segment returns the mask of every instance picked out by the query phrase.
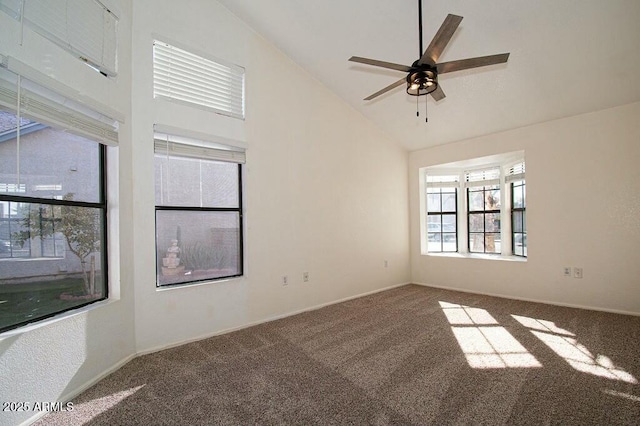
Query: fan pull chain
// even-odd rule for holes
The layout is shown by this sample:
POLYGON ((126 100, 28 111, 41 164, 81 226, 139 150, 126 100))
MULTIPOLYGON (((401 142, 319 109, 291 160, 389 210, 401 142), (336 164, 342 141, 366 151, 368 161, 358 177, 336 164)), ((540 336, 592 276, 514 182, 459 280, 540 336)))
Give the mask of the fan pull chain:
POLYGON ((428 98, 429 94, 425 95, 425 122, 428 122, 428 98))
POLYGON ((416 96, 416 116, 419 117, 419 96, 416 96))

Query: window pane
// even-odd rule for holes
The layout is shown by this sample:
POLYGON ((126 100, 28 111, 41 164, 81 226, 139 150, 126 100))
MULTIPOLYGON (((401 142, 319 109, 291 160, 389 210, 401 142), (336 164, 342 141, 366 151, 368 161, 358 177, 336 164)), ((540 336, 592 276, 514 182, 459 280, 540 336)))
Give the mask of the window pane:
POLYGON ((514 195, 513 203, 513 207, 516 208, 523 208, 524 206, 524 198, 523 191, 524 187, 522 186, 515 186, 514 184, 513 191, 513 197, 514 195))
POLYGON ((500 232, 500 214, 498 213, 489 213, 485 214, 485 232, 500 232))
POLYGON ((427 195, 427 202, 428 212, 440 212, 441 210, 440 199, 440 194, 438 193, 434 194, 432 193, 427 195))
POLYGON ((485 236, 485 253, 501 253, 501 247, 500 234, 492 233, 486 233, 485 236))
POLYGON ((155 183, 156 205, 181 206, 201 206, 199 168, 196 160, 177 157, 172 157, 156 154, 155 157, 155 183))
MULTIPOLYGON (((79 306, 105 297, 106 282, 102 272, 104 244, 102 210, 97 208, 68 206, 55 206, 33 203, 10 203, 13 212, 10 232, 7 223, 3 219, 1 249, 3 258, 0 277, 0 328, 7 328, 21 323, 28 322, 79 306), (24 247, 30 247, 29 252, 20 252, 24 247), (44 259, 54 253, 56 258, 44 259), (54 226, 50 222, 56 213, 54 226), (22 257, 15 260, 7 257, 22 257)), ((5 214, 9 203, 2 202, 2 209, 5 214)))
POLYGON ((521 211, 515 211, 511 214, 513 214, 513 232, 523 232, 523 212, 521 211))
POLYGON ((444 193, 442 196, 442 211, 445 212, 455 212, 456 210, 456 193, 444 193))
POLYGON ((514 236, 514 253, 517 255, 526 255, 526 234, 520 233, 515 233, 514 236))
POLYGON ((442 217, 442 228, 443 232, 451 232, 455 233, 456 231, 456 215, 454 214, 443 214, 442 217))
POLYGON ((476 252, 483 253, 484 251, 484 234, 482 233, 471 233, 473 234, 469 234, 469 242, 470 252, 476 252))
POLYGON ((173 206, 206 207, 223 207, 234 208, 239 206, 239 171, 237 164, 224 162, 170 156, 155 154, 155 183, 156 205, 173 206))
POLYGON ((21 133, 19 150, 17 142, 17 120, 15 114, 0 109, 0 193, 50 199, 61 199, 65 196, 76 201, 93 202, 100 202, 100 169, 99 144, 87 139, 24 119, 21 122, 21 133))
POLYGON ((157 270, 158 286, 241 275, 242 270, 240 248, 240 212, 201 211, 183 211, 157 210, 156 216, 157 270))
POLYGON ((469 214, 469 232, 484 232, 484 214, 482 213, 476 213, 472 214, 469 214))
POLYGON ((526 216, 526 211, 523 211, 522 214, 522 229, 525 233, 527 231, 526 216))
POLYGON ((441 235, 443 234, 437 233, 428 233, 428 251, 431 252, 440 252, 441 250, 441 235))
POLYGON ((484 193, 481 191, 473 191, 469 190, 469 211, 480 211, 484 210, 484 193))
POLYGON ((201 176, 203 196, 203 206, 208 207, 230 207, 234 208, 239 206, 239 166, 235 163, 216 161, 209 161, 201 160, 201 176))
POLYGON ((500 209, 500 189, 496 190, 492 190, 486 191, 485 196, 485 206, 486 210, 495 210, 500 209))
POLYGON ((455 233, 444 233, 442 234, 443 246, 443 251, 448 252, 456 252, 457 250, 456 235, 455 233))
POLYGON ((428 231, 429 232, 440 232, 442 231, 441 224, 441 215, 428 215, 427 219, 428 231))
MULTIPOLYGON (((522 245, 515 245, 514 248, 514 254, 519 256, 523 256, 523 249, 522 245)), ((518 235, 520 235, 519 233, 518 235)))

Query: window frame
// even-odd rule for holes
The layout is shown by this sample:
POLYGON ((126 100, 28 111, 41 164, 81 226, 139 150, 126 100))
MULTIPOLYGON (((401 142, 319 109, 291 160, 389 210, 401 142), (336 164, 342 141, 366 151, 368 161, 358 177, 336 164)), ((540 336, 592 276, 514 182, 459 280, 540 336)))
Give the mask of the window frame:
POLYGON ((428 249, 429 242, 427 242, 427 251, 430 253, 458 253, 458 187, 427 187, 427 200, 430 193, 431 194, 438 194, 440 199, 440 211, 434 212, 429 211, 428 201, 426 208, 427 213, 426 217, 427 233, 427 239, 430 234, 440 234, 440 251, 432 251, 428 249), (442 211, 442 200, 443 190, 450 190, 443 193, 446 194, 453 194, 455 201, 455 207, 454 211, 442 211), (428 230, 429 220, 428 222, 429 216, 440 216, 440 232, 432 232, 428 230), (443 221, 443 216, 454 216, 455 230, 454 232, 444 232, 443 221), (444 250, 444 234, 454 234, 455 240, 455 250, 444 250), (429 192, 429 190, 435 190, 436 188, 439 192, 429 192))
MULTIPOLYGON (((524 180, 525 152, 522 150, 473 158, 447 163, 430 165, 419 168, 420 214, 420 253, 425 256, 470 258, 499 260, 526 261, 527 257, 515 256, 511 233, 512 229, 510 181, 524 180), (428 190, 439 186, 458 188, 457 208, 457 252, 436 252, 429 250, 428 199, 428 190), (493 185, 499 190, 500 208, 480 211, 470 211, 469 188, 482 187, 484 193, 493 185), (485 247, 480 251, 471 252, 471 238, 475 233, 470 231, 469 213, 483 213, 482 231, 485 247), (485 219, 485 213, 497 213, 499 220, 499 231, 494 227, 488 231, 485 219), (487 251, 485 234, 494 234, 499 251, 487 251)), ((483 210, 487 200, 483 199, 483 210)))
POLYGON ((502 232, 502 226, 499 227, 499 231, 495 232, 487 232, 486 227, 487 214, 497 214, 500 216, 502 212, 502 185, 479 185, 477 186, 470 186, 466 188, 467 206, 466 212, 467 218, 467 248, 469 253, 476 254, 481 254, 500 255, 502 252, 487 252, 487 234, 496 234, 500 236, 502 232), (488 191, 496 191, 500 191, 500 208, 488 210, 486 201, 487 197, 486 195, 488 191), (472 210, 471 207, 470 196, 471 192, 481 192, 483 195, 483 210, 472 210), (483 232, 471 231, 471 215, 483 214, 483 219, 482 224, 483 232), (472 234, 483 234, 483 251, 472 251, 471 248, 472 234), (483 188, 480 190, 475 188, 483 188), (499 188, 492 188, 496 186, 499 188))
MULTIPOLYGON (((234 274, 217 277, 209 278, 196 279, 174 283, 160 284, 156 271, 156 289, 164 289, 192 285, 207 282, 213 282, 241 277, 244 275, 244 225, 243 202, 243 172, 244 174, 243 162, 227 161, 221 159, 215 160, 191 156, 185 156, 170 152, 169 157, 198 159, 206 161, 215 161, 236 164, 238 173, 238 207, 205 207, 189 206, 161 205, 155 204, 154 222, 155 232, 156 269, 160 263, 160 256, 157 233, 158 225, 158 212, 163 211, 206 212, 234 212, 238 214, 238 272, 234 274)), ((154 161, 158 151, 154 152, 154 161)))
MULTIPOLYGON (((90 299, 83 303, 75 304, 66 308, 47 314, 23 321, 6 327, 0 328, 0 333, 26 326, 32 323, 39 322, 70 311, 75 310, 105 300, 109 298, 108 237, 108 217, 107 194, 107 175, 106 177, 107 163, 106 146, 100 142, 95 142, 98 146, 98 174, 100 182, 98 187, 99 193, 98 201, 94 202, 35 197, 31 196, 8 195, 0 193, 0 201, 4 201, 20 203, 28 203, 52 206, 63 206, 99 209, 101 220, 101 245, 102 251, 101 255, 102 291, 102 295, 100 298, 90 299)), ((18 259, 18 261, 28 261, 32 258, 23 258, 9 258, 2 260, 2 262, 10 262, 14 259, 18 259)), ((34 261, 41 258, 33 258, 34 261)))
POLYGON ((515 249, 516 245, 516 234, 521 235, 522 240, 526 241, 527 232, 526 223, 526 179, 524 178, 510 182, 511 206, 511 231, 512 253, 515 256, 526 258, 528 257, 528 252, 524 249, 528 246, 523 244, 522 254, 517 254, 515 249), (523 194, 522 207, 515 207, 515 203, 514 190, 517 182, 522 182, 516 186, 522 187, 523 194), (514 212, 518 212, 522 213, 522 231, 519 232, 515 231, 515 217, 514 212))

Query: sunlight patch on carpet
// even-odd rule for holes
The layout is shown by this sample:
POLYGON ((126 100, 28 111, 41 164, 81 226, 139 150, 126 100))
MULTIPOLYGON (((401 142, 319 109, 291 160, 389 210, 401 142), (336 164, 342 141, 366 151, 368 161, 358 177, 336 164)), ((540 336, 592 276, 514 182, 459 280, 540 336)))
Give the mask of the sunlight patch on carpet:
POLYGON ((542 367, 541 363, 505 328, 499 325, 498 321, 485 310, 477 308, 440 301, 440 305, 451 326, 452 331, 470 367, 479 369, 502 368, 525 368, 542 367))
POLYGON ((514 319, 524 326, 530 329, 535 330, 547 332, 574 337, 576 335, 574 333, 558 327, 551 321, 532 318, 516 315, 511 315, 514 319))
POLYGON ((634 384, 638 383, 637 379, 631 374, 616 366, 610 358, 602 354, 594 355, 583 345, 577 341, 574 334, 566 330, 556 327, 554 323, 548 321, 514 315, 512 317, 529 329, 532 333, 572 367, 578 371, 614 380, 618 380, 634 384))
POLYGON ((86 402, 77 404, 74 405, 74 411, 77 412, 90 411, 90 415, 92 419, 112 408, 117 405, 125 399, 134 394, 146 385, 145 384, 135 387, 111 394, 105 396, 100 398, 96 398, 86 402))
POLYGON ((640 404, 640 397, 635 395, 630 394, 609 389, 606 389, 602 392, 609 395, 623 398, 628 399, 635 402, 639 402, 640 404))
POLYGON ((615 366, 611 359, 603 355, 594 356, 584 345, 578 343, 576 339, 564 336, 559 336, 532 330, 531 332, 576 370, 597 376, 615 380, 620 380, 628 383, 637 384, 637 380, 632 375, 621 369, 615 366))

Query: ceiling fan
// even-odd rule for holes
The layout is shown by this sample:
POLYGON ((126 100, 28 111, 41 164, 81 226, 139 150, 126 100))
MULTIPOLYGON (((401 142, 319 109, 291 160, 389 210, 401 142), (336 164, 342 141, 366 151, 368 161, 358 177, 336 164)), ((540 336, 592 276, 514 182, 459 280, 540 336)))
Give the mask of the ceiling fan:
POLYGON ((370 100, 406 83, 406 91, 409 95, 416 96, 431 94, 436 102, 446 97, 438 81, 438 75, 446 73, 507 62, 510 53, 499 54, 438 63, 438 59, 452 37, 463 18, 460 16, 449 14, 446 18, 426 50, 423 51, 422 22, 422 1, 418 0, 419 30, 419 59, 409 66, 371 59, 356 56, 352 56, 349 61, 405 72, 408 74, 399 80, 363 99, 370 100))

